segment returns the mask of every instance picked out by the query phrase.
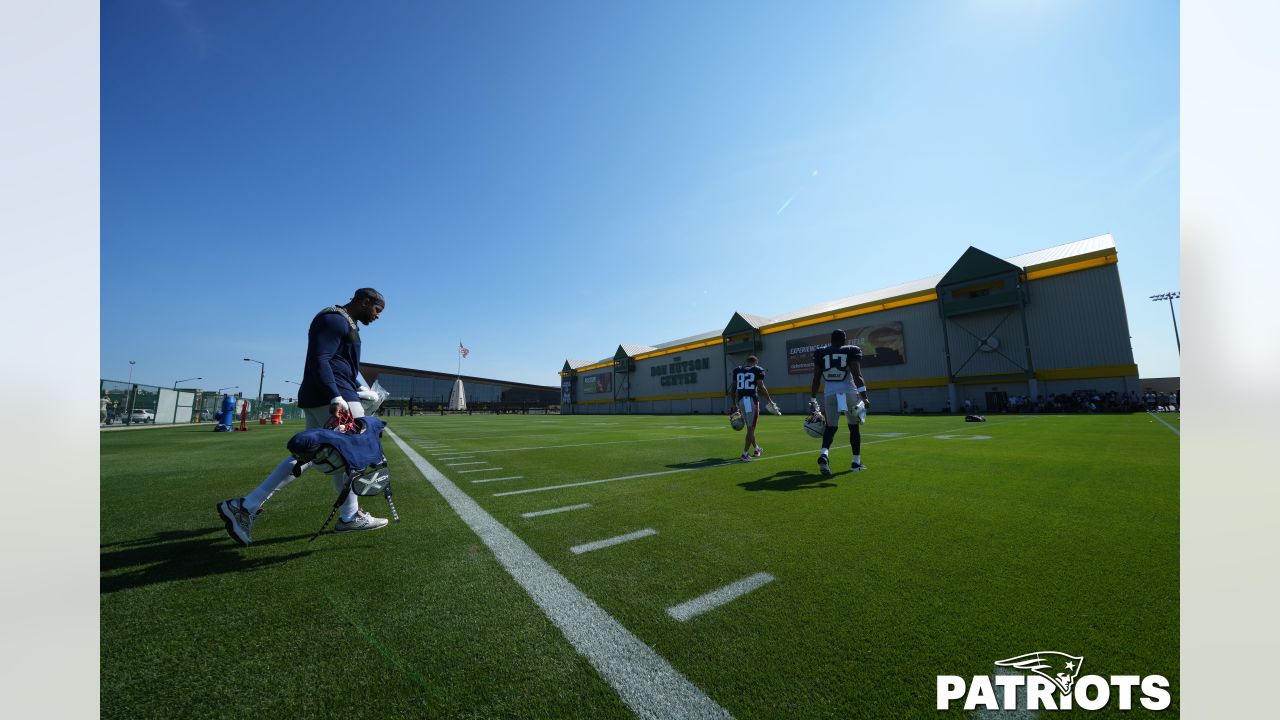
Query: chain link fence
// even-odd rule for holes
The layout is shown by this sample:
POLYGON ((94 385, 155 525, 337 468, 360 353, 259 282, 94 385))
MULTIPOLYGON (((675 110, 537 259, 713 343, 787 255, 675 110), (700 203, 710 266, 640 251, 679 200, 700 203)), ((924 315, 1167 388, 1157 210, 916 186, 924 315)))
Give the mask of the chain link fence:
MULTIPOLYGON (((195 388, 171 388, 100 379, 100 425, 107 426, 130 424, 182 424, 215 423, 217 414, 221 408, 223 393, 195 388)), ((255 398, 248 398, 248 421, 256 424, 262 415, 269 417, 274 410, 281 409, 283 420, 301 419, 304 412, 294 403, 275 403, 259 408, 255 398)), ((239 422, 242 396, 238 393, 234 397, 237 401, 236 421, 239 422)))

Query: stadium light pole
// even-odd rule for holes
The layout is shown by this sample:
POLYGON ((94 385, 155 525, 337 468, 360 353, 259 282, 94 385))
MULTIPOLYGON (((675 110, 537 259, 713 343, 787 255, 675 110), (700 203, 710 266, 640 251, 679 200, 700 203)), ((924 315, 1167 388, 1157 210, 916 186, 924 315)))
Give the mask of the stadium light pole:
POLYGON ((265 374, 265 362, 254 360, 250 358, 244 358, 244 361, 258 363, 260 366, 260 380, 257 401, 260 409, 261 403, 263 381, 265 374))
POLYGON ((1168 300, 1175 334, 1175 341, 1180 356, 1180 340, 1177 327, 1176 316, 1173 306, 1173 300, 1180 298, 1180 291, 1173 291, 1150 296, 1150 299, 1154 302, 1168 300))
POLYGON ((129 393, 126 405, 126 414, 124 424, 131 422, 132 417, 131 412, 134 399, 134 391, 132 383, 132 375, 136 361, 134 360, 129 360, 129 373, 128 382, 129 388, 128 393, 129 393))

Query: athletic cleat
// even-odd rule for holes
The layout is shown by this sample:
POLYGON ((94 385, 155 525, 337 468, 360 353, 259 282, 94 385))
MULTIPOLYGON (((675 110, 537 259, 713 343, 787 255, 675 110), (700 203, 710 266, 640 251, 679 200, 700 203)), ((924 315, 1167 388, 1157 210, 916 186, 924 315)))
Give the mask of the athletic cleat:
POLYGON ((363 510, 358 510, 350 521, 339 521, 335 527, 334 533, 343 533, 378 529, 384 527, 388 524, 388 520, 375 517, 363 510))
POLYGON ((762 447, 756 446, 751 456, 757 458, 762 456, 762 447))
POLYGON ((740 457, 739 462, 750 462, 752 459, 748 453, 744 452, 740 457))
POLYGON ((865 465, 857 462, 851 463, 851 471, 854 472, 864 471, 868 469, 865 465))
POLYGON ((822 475, 829 478, 832 474, 829 463, 828 457, 825 455, 820 455, 817 462, 818 462, 819 469, 822 475))
POLYGON ((239 544, 246 546, 252 543, 251 530, 257 514, 251 514, 243 508, 243 498, 223 500, 217 506, 220 515, 224 521, 228 534, 239 544))

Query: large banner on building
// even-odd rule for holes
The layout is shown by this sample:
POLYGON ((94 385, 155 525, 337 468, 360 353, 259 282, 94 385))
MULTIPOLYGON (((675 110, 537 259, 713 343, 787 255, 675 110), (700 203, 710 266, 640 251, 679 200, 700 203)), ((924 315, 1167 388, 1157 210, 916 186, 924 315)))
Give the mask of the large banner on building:
POLYGON ((611 392, 613 374, 611 368, 609 371, 595 375, 583 377, 581 379, 581 391, 584 395, 599 394, 606 394, 611 392))
MULTIPOLYGON (((845 329, 848 343, 859 346, 864 351, 861 366, 865 368, 905 363, 905 347, 902 322, 894 322, 882 324, 845 329)), ((830 333, 787 340, 788 374, 813 374, 813 352, 830 344, 830 333)))

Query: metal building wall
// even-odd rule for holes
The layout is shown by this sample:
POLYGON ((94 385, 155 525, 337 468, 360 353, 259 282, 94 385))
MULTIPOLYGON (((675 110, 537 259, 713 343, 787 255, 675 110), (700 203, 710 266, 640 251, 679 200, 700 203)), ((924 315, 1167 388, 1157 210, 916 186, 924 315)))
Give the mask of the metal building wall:
POLYGON ((1117 264, 1111 264, 1100 267, 1033 281, 1029 284, 1030 300, 1027 307, 1028 327, 1037 370, 1122 365, 1131 365, 1134 361, 1117 264))
POLYGON ((966 376, 1003 373, 1008 374, 1022 374, 1027 365, 1027 357, 1021 313, 1016 307, 982 311, 950 318, 947 322, 947 333, 951 356, 951 370, 961 379, 966 376), (980 340, 994 334, 999 343, 994 351, 980 351, 980 340))

